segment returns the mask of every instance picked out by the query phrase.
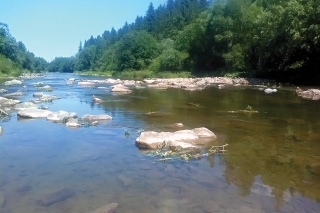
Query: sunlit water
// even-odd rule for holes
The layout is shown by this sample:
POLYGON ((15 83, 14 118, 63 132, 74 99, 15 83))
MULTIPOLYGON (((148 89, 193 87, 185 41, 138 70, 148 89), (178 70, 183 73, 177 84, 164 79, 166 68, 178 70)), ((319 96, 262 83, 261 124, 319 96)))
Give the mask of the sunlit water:
POLYGON ((0 138, 0 191, 7 199, 0 213, 55 213, 60 212, 89 213, 102 206, 112 202, 120 203, 115 212, 163 213, 252 212, 300 212, 307 213, 320 212, 320 180, 319 171, 320 157, 320 102, 305 100, 295 96, 291 88, 283 88, 273 94, 267 94, 253 87, 228 87, 221 89, 213 86, 201 91, 186 91, 179 89, 156 90, 152 89, 135 89, 131 94, 119 95, 110 94, 109 90, 65 85, 65 80, 71 77, 88 79, 89 77, 55 74, 42 78, 25 80, 26 88, 19 86, 5 88, 13 92, 19 89, 28 89, 19 100, 25 101, 31 98, 36 89, 31 85, 39 80, 55 88, 50 94, 61 96, 60 100, 42 104, 52 111, 62 110, 75 112, 79 115, 107 113, 113 117, 112 121, 93 126, 73 129, 41 119, 33 120, 19 120, 14 112, 11 119, 1 119, 0 124, 4 130, 0 138), (187 128, 206 127, 215 132, 218 137, 211 145, 229 144, 227 154, 213 156, 187 162, 177 160, 164 163, 155 158, 149 157, 135 146, 135 141, 141 130, 172 131, 167 125, 182 122, 187 128), (73 197, 44 207, 39 205, 37 201, 48 194, 64 188, 72 188, 76 192, 73 197), (227 112, 246 109, 248 105, 260 113, 231 113, 227 112), (107 102, 98 105, 92 103, 92 94, 107 102), (318 169, 318 173, 310 170, 310 164, 318 169), (201 107, 189 106, 190 102, 200 104, 201 107), (150 116, 144 113, 153 111, 158 112, 150 116), (130 131, 130 137, 125 136, 126 131, 130 131))

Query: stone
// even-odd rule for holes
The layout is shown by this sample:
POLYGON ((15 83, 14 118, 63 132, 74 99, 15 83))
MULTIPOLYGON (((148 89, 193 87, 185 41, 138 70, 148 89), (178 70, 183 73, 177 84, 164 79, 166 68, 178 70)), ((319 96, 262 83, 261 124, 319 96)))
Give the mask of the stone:
POLYGON ((60 123, 65 121, 69 119, 70 118, 75 118, 77 117, 76 113, 72 112, 68 112, 61 110, 57 112, 54 112, 50 114, 47 116, 47 120, 54 122, 60 122, 60 123))
POLYGON ((92 212, 93 213, 114 213, 116 208, 118 205, 118 203, 110 203, 106 205, 99 208, 92 212))
POLYGON ((268 94, 272 93, 277 92, 277 89, 266 88, 265 90, 264 88, 264 92, 268 94))
POLYGON ((191 144, 189 143, 187 143, 179 141, 171 141, 170 140, 169 145, 170 150, 177 152, 190 150, 191 151, 197 149, 199 149, 199 147, 191 144))
POLYGON ((162 148, 166 146, 170 146, 170 142, 172 147, 176 145, 177 147, 184 148, 182 147, 189 148, 198 148, 190 145, 204 144, 209 141, 216 138, 215 134, 209 130, 203 127, 199 128, 196 128, 192 130, 181 130, 174 132, 162 132, 148 131, 142 132, 136 140, 136 144, 139 148, 150 149, 157 149, 162 148), (203 138, 207 139, 211 140, 203 140, 203 138), (181 142, 179 143, 173 143, 175 142, 181 142), (188 145, 184 143, 192 144, 188 145))
POLYGON ((15 93, 9 93, 2 96, 4 97, 8 97, 17 96, 21 96, 24 94, 21 92, 13 92, 15 93))
POLYGON ((312 163, 306 166, 307 171, 314 175, 320 176, 320 163, 312 163))
POLYGON ((66 188, 62 189, 44 196, 38 200, 38 204, 42 206, 48 206, 58 202, 63 201, 70 198, 74 196, 75 194, 74 190, 71 188, 66 188))
POLYGON ((208 129, 204 127, 199 127, 201 128, 195 128, 191 130, 199 137, 203 138, 207 137, 212 138, 216 138, 216 136, 213 132, 208 129))
POLYGON ((131 90, 124 86, 122 87, 119 86, 111 88, 111 92, 114 92, 127 93, 131 92, 131 90))
POLYGON ((83 115, 81 118, 81 120, 90 122, 102 120, 111 120, 112 118, 112 117, 106 114, 95 115, 85 114, 87 115, 83 115))
POLYGON ((35 109, 31 108, 32 109, 24 109, 20 110, 17 112, 18 116, 25 118, 46 118, 49 114, 53 113, 52 111, 39 109, 35 109))
POLYGON ((17 104, 21 102, 20 101, 11 99, 3 98, 5 97, 0 97, 0 106, 12 106, 17 104))
POLYGON ((5 85, 8 86, 17 85, 21 85, 22 83, 22 81, 14 79, 14 80, 4 82, 5 85))
POLYGON ((119 175, 118 178, 120 181, 124 186, 128 186, 132 184, 132 180, 129 178, 123 175, 119 175))
POLYGON ((19 110, 28 109, 37 109, 38 107, 37 105, 31 102, 25 102, 17 104, 16 104, 14 108, 19 111, 19 110))
POLYGON ((2 127, 0 125, 0 135, 2 135, 3 131, 2 127))
POLYGON ((66 126, 69 127, 73 128, 80 127, 80 124, 78 120, 74 118, 69 118, 67 122, 66 121, 66 126))
POLYGON ((78 86, 94 86, 95 84, 95 82, 85 81, 79 81, 78 84, 78 86))

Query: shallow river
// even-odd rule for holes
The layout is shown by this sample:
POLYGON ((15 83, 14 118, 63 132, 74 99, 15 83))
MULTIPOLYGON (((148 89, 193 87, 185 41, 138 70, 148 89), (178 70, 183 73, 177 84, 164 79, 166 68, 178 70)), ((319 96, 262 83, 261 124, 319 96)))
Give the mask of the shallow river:
POLYGON ((115 95, 104 89, 74 86, 66 86, 65 79, 71 78, 100 79, 95 77, 55 74, 51 74, 43 78, 24 80, 25 88, 18 86, 6 87, 0 86, 14 92, 20 89, 29 90, 16 99, 23 101, 29 100, 37 89, 31 85, 39 81, 54 88, 50 94, 60 96, 61 99, 39 105, 48 106, 51 111, 62 110, 76 112, 79 117, 85 114, 107 114, 113 117, 111 121, 94 126, 73 129, 41 119, 31 120, 20 120, 14 112, 10 119, 1 118, 0 123, 4 132, 0 137, 0 192, 6 201, 0 209, 0 213, 89 213, 106 204, 114 202, 119 204, 115 212, 154 213, 183 213, 234 212, 253 213, 292 212, 311 213, 320 212, 320 101, 305 100, 295 96, 291 87, 282 87, 274 94, 267 94, 253 87, 238 87, 228 86, 222 89, 212 86, 200 91, 187 91, 180 89, 157 90, 153 89, 135 89, 131 94, 115 95), (227 144, 227 154, 218 154, 197 160, 184 161, 178 160, 163 162, 156 157, 151 157, 135 146, 135 140, 142 130, 174 131, 167 126, 174 123, 183 123, 187 128, 206 127, 214 132, 218 138, 209 146, 227 144), (41 206, 37 201, 47 195, 64 188, 72 188, 76 194, 70 198, 47 206, 41 206), (248 105, 259 113, 231 113, 227 111, 245 110, 248 105), (92 104, 92 94, 106 101, 101 104, 92 104), (192 102, 200 105, 200 107, 187 105, 192 102), (150 115, 146 112, 158 112, 150 115))

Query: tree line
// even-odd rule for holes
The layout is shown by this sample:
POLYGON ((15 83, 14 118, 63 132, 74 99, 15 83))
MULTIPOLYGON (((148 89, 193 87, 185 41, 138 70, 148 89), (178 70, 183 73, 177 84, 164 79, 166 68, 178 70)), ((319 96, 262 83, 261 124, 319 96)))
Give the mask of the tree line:
POLYGON ((25 71, 32 72, 40 72, 46 70, 48 64, 46 60, 40 57, 36 57, 33 53, 28 51, 25 46, 21 41, 17 42, 14 37, 10 34, 9 30, 8 25, 0 22, 0 77, 3 76, 18 75, 25 71))
POLYGON ((126 23, 118 30, 113 28, 96 37, 92 36, 79 45, 78 53, 71 57, 56 57, 45 69, 50 72, 84 72, 89 70, 95 72, 105 72, 112 71, 116 74, 138 70, 147 70, 156 74, 168 71, 175 72, 188 71, 195 75, 217 75, 259 77, 267 78, 294 83, 313 84, 320 84, 320 78, 319 66, 320 56, 320 0, 217 0, 213 1, 201 0, 168 0, 165 4, 155 8, 151 2, 144 16, 137 16, 135 21, 130 24, 126 23))

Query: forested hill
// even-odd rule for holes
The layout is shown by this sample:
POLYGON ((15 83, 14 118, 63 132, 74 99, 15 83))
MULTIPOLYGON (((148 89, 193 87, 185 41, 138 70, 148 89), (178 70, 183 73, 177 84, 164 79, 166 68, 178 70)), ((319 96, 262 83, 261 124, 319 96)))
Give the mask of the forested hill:
POLYGON ((124 23, 123 27, 106 31, 96 37, 92 36, 79 45, 79 50, 74 56, 66 58, 60 57, 54 59, 47 67, 47 71, 54 72, 87 72, 85 71, 111 73, 118 75, 134 73, 137 70, 144 70, 140 73, 150 73, 154 76, 160 76, 167 71, 179 73, 185 71, 190 72, 194 75, 217 75, 260 77, 295 83, 320 85, 320 0, 216 0, 212 1, 202 0, 167 0, 166 4, 155 8, 150 4, 144 16, 138 16, 134 23, 124 23))
POLYGON ((36 57, 33 53, 28 51, 25 46, 21 41, 17 42, 14 37, 12 37, 6 24, 0 22, 0 77, 7 76, 18 75, 25 71, 32 72, 39 72, 43 71, 47 68, 48 64, 46 60, 40 57, 36 57))

